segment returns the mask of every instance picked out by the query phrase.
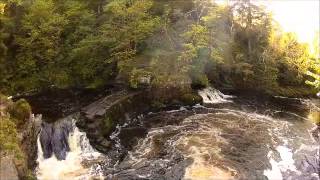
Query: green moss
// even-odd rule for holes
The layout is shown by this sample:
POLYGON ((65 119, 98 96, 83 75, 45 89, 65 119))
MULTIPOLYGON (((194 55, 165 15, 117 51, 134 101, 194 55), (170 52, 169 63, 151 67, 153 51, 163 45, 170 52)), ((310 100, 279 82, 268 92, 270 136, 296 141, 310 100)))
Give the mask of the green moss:
POLYGON ((184 104, 189 105, 193 105, 199 103, 203 102, 202 101, 202 98, 198 95, 196 94, 188 93, 186 94, 185 94, 181 96, 181 100, 184 104))
POLYGON ((17 125, 20 125, 24 123, 24 121, 28 119, 31 113, 31 107, 28 102, 24 99, 21 99, 19 100, 13 104, 14 105, 10 107, 10 111, 9 111, 13 119, 14 118, 16 121, 17 125))
POLYGON ((19 140, 17 134, 16 124, 11 120, 7 117, 0 116, 0 120, 1 124, 0 129, 0 151, 5 153, 6 154, 14 155, 16 159, 22 159, 23 157, 22 152, 19 146, 19 140))
POLYGON ((131 73, 130 75, 129 84, 131 88, 136 89, 140 87, 140 86, 144 87, 142 86, 147 86, 148 84, 148 82, 142 82, 142 79, 148 79, 148 78, 150 75, 151 74, 147 71, 143 69, 138 69, 134 68, 131 73))
POLYGON ((16 101, 18 102, 13 102, 5 96, 0 94, 0 106, 1 104, 0 113, 0 124, 1 122, 0 131, 0 149, 1 155, 9 155, 14 157, 14 163, 19 173, 20 178, 23 179, 32 180, 36 179, 32 172, 28 167, 27 155, 23 150, 21 146, 22 142, 19 138, 18 131, 23 128, 18 126, 24 124, 25 120, 30 116, 31 112, 31 108, 27 101, 23 99, 16 101))

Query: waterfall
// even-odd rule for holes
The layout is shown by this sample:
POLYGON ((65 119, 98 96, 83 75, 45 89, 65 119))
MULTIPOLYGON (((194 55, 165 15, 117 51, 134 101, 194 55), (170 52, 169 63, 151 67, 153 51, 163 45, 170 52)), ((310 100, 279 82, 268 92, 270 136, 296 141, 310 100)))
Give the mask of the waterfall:
POLYGON ((233 96, 227 95, 226 95, 222 93, 218 90, 211 87, 209 87, 204 89, 203 89, 199 91, 198 90, 198 94, 203 98, 203 103, 211 104, 224 103, 229 102, 233 102, 229 99, 233 98, 233 96))
POLYGON ((67 152, 65 160, 58 160, 54 154, 49 158, 45 158, 40 139, 40 134, 37 141, 38 149, 38 155, 37 159, 38 165, 36 172, 38 179, 43 180, 63 180, 76 179, 83 180, 92 178, 97 179, 103 179, 102 168, 97 162, 105 160, 104 156, 100 153, 93 149, 89 142, 89 141, 84 132, 79 131, 75 124, 75 120, 71 118, 72 126, 71 132, 68 135, 67 139, 69 146, 70 150, 67 152))

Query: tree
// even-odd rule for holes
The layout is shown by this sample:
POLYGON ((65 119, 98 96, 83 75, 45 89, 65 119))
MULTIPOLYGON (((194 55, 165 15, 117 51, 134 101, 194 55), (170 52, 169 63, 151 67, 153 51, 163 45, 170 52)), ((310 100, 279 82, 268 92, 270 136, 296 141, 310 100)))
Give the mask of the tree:
POLYGON ((63 29, 68 22, 66 18, 56 12, 57 10, 52 0, 35 0, 21 21, 21 36, 16 37, 16 42, 19 47, 16 66, 17 66, 17 73, 13 80, 17 82, 14 89, 18 89, 23 88, 23 90, 38 88, 42 86, 49 86, 57 82, 66 81, 61 79, 63 79, 67 77, 63 74, 66 73, 57 66, 59 57, 61 53, 61 47, 63 29))
MULTIPOLYGON (((2 0, 0 6, 0 90, 15 93, 54 87, 61 88, 79 87, 84 88, 96 88, 117 80, 121 80, 127 85, 137 88, 141 77, 147 79, 155 87, 181 87, 186 88, 207 86, 209 82, 216 86, 220 86, 238 89, 253 89, 275 94, 279 93, 288 94, 285 90, 305 89, 310 91, 304 82, 309 79, 308 84, 316 85, 318 81, 311 81, 317 78, 318 69, 316 56, 309 53, 308 46, 299 42, 293 34, 282 32, 274 22, 270 13, 251 0, 243 0, 233 1, 227 5, 218 5, 209 0, 194 0, 178 1, 164 0, 160 1, 146 0, 94 0, 90 1, 80 0, 2 0), (312 77, 308 78, 306 71, 312 77)), ((314 47, 314 53, 318 50, 314 47)))
POLYGON ((15 55, 17 48, 17 44, 13 41, 15 36, 19 30, 19 20, 23 14, 24 10, 22 7, 22 2, 19 0, 2 1, 0 3, 0 33, 1 31, 0 38, 0 84, 1 90, 5 91, 9 91, 11 82, 13 80, 10 80, 14 74, 12 71, 14 71, 15 63, 13 62, 13 58, 15 55), (7 59, 11 59, 10 61, 7 59))
POLYGON ((311 69, 310 67, 306 74, 313 78, 313 80, 307 80, 306 83, 313 86, 318 90, 320 90, 320 62, 319 45, 319 32, 317 32, 314 39, 313 44, 313 54, 311 60, 311 69))
POLYGON ((304 83, 305 73, 308 69, 310 64, 310 58, 308 45, 299 43, 295 34, 290 33, 286 33, 281 36, 281 37, 279 41, 280 54, 279 59, 279 83, 285 85, 300 85, 304 83))
POLYGON ((190 30, 184 33, 183 37, 185 41, 184 45, 184 49, 181 54, 178 58, 178 63, 182 64, 180 70, 181 71, 189 72, 188 73, 191 79, 193 86, 202 87, 208 86, 209 82, 204 72, 204 68, 207 63, 210 56, 209 39, 209 34, 208 30, 205 26, 198 24, 190 26, 190 30))
POLYGON ((109 45, 109 51, 111 54, 108 60, 112 62, 117 62, 120 72, 125 73, 125 71, 130 71, 132 66, 132 62, 135 56, 139 51, 138 47, 142 44, 145 39, 152 35, 152 34, 157 28, 161 20, 157 17, 153 17, 149 12, 152 5, 152 1, 148 0, 115 0, 107 4, 105 8, 105 13, 111 18, 106 21, 101 28, 101 34, 104 39, 109 45))
POLYGON ((210 80, 214 85, 219 86, 230 85, 231 81, 231 74, 236 64, 232 55, 232 48, 235 44, 233 36, 232 25, 233 18, 232 15, 232 9, 228 6, 223 6, 215 5, 210 8, 207 15, 202 18, 203 22, 205 26, 209 31, 210 57, 208 62, 205 67, 205 72, 210 80))

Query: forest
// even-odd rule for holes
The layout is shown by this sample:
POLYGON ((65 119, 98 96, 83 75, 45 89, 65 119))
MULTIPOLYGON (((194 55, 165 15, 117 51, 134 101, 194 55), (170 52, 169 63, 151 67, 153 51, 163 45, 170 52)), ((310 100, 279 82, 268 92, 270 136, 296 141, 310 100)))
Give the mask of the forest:
MULTIPOLYGON (((122 89, 135 92, 150 90, 153 94, 152 107, 162 108, 176 99, 187 105, 202 101, 193 92, 209 87, 232 92, 253 92, 267 96, 295 98, 314 98, 320 90, 320 71, 319 30, 315 36, 313 44, 300 42, 295 32, 286 32, 273 17, 272 12, 250 0, 234 0, 226 4, 219 4, 212 0, 0 0, 0 116, 1 120, 0 135, 0 156, 13 153, 20 178, 35 179, 33 170, 36 165, 30 163, 36 158, 27 156, 29 145, 24 145, 18 134, 29 125, 26 119, 35 118, 32 114, 33 107, 26 100, 14 98, 36 95, 42 92, 71 89, 91 90, 106 89, 111 86, 118 86, 122 89)), ((120 116, 120 112, 104 119, 104 138, 111 142, 109 136, 116 128, 115 117, 120 116)), ((229 165, 241 175, 237 165, 229 165)), ((94 141, 95 136, 89 141, 101 145, 100 140, 94 141)), ((250 130, 254 131, 257 124, 250 124, 250 130)), ((215 124, 211 129, 222 126, 229 126, 215 124)), ((263 140, 255 143, 262 147, 263 140)), ((256 177, 245 173, 243 177, 256 177)), ((162 144, 164 139, 155 142, 162 144)), ((247 142, 255 142, 252 138, 247 142)), ((100 151, 99 146, 93 146, 100 151)), ((166 114, 162 118, 167 119, 166 114)), ((150 179, 158 179, 156 176, 150 179)))
POLYGON ((273 19, 271 13, 249 1, 236 1, 230 5, 224 6, 215 4, 210 1, 196 0, 175 1, 167 0, 156 1, 148 0, 116 0, 112 1, 100 0, 87 1, 83 0, 10 0, 1 2, 1 47, 0 86, 2 92, 11 95, 50 88, 99 88, 109 83, 119 82, 133 88, 143 88, 143 77, 147 80, 148 86, 182 86, 203 87, 209 84, 219 87, 224 87, 238 89, 253 89, 273 94, 279 94, 287 96, 299 96, 308 94, 312 92, 311 87, 304 84, 307 80, 319 89, 319 45, 318 37, 315 38, 314 47, 309 47, 308 44, 299 43, 295 34, 283 32, 273 19), (310 48, 314 49, 312 54, 310 48), (318 81, 314 83, 315 77, 318 81))

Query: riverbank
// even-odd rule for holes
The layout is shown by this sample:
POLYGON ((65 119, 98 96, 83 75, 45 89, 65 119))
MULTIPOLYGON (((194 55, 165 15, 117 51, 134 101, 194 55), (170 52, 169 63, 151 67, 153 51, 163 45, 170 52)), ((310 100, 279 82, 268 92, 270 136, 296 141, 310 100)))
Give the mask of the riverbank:
POLYGON ((9 178, 14 179, 34 179, 35 177, 33 171, 37 165, 35 161, 37 154, 37 147, 36 142, 38 134, 40 130, 41 116, 37 116, 35 117, 32 113, 30 105, 23 99, 14 102, 7 97, 0 94, 0 121, 1 125, 0 130, 0 144, 1 171, 0 173, 1 179, 5 179, 9 178))

